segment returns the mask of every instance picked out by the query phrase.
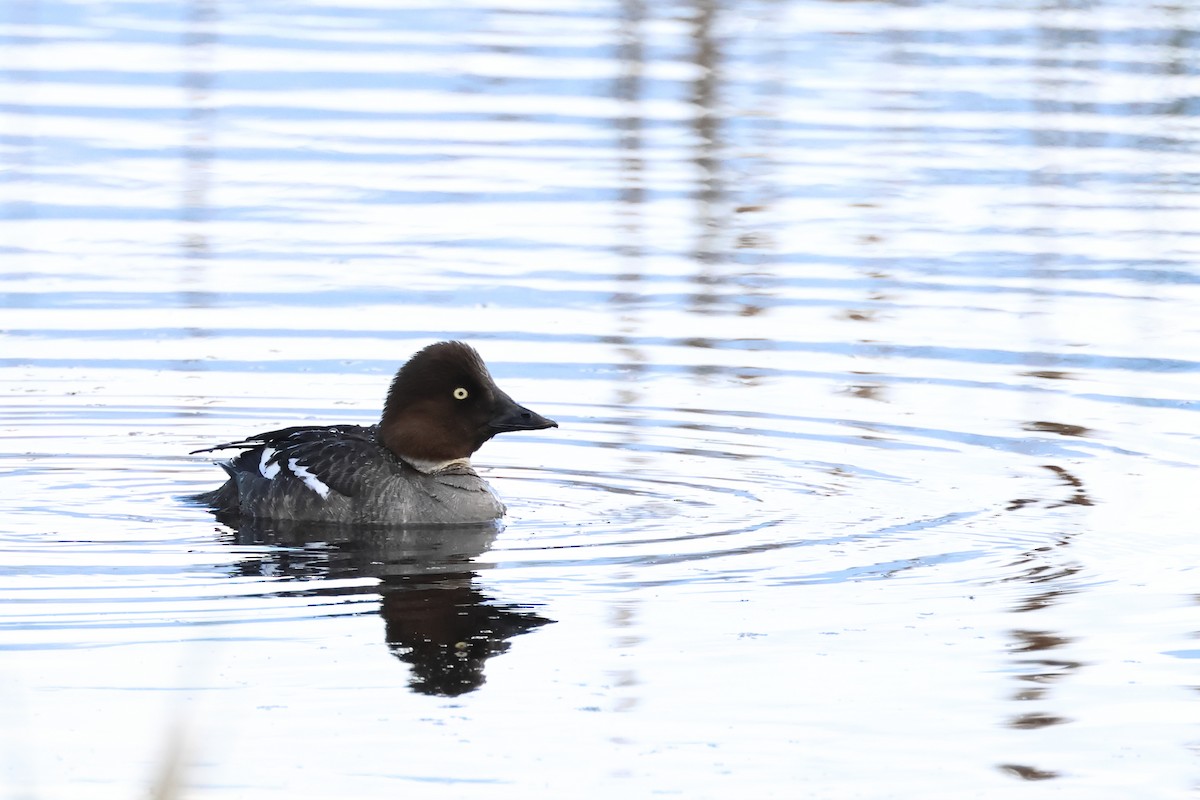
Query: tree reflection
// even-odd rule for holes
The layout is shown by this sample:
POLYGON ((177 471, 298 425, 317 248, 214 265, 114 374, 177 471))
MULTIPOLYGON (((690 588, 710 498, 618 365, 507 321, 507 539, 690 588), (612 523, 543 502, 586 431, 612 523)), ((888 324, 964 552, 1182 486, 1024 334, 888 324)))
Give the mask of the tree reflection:
POLYGON ((411 688, 427 695, 459 696, 484 685, 486 660, 509 650, 511 638, 553 621, 519 604, 500 604, 482 590, 472 560, 490 548, 500 528, 496 524, 401 528, 336 526, 272 521, 250 521, 236 525, 232 541, 241 546, 268 545, 277 549, 255 554, 239 565, 239 574, 304 581, 301 588, 288 588, 281 593, 304 596, 337 597, 378 592, 389 651, 412 667, 411 688), (374 577, 380 583, 361 587, 331 586, 327 582, 374 577))
MULTIPOLYGON (((1087 665, 1082 661, 1068 656, 1075 638, 1062 632, 1032 627, 1024 617, 1021 623, 1008 632, 1010 641, 1008 646, 1013 676, 1021 685, 1010 698, 1018 704, 1018 711, 1005 722, 1006 727, 1016 730, 1039 730, 1072 722, 1071 718, 1040 708, 1028 709, 1023 707, 1029 703, 1053 704, 1051 687, 1076 674, 1087 665)), ((1029 590, 1020 596, 1010 613, 1024 615, 1042 612, 1064 602, 1078 591, 1071 583, 1083 568, 1071 558, 1071 549, 1076 533, 1064 532, 1050 544, 1042 544, 1023 553, 1009 567, 1017 571, 1003 581, 1026 585, 1029 590)), ((1008 510, 1017 511, 1032 507, 1052 509, 1070 506, 1090 506, 1092 502, 1081 479, 1063 467, 1056 465, 1042 465, 1059 480, 1053 496, 1019 498, 1010 502, 1008 510), (1069 495, 1062 498, 1062 486, 1067 488, 1069 495)), ((1024 764, 1006 763, 997 765, 1002 771, 1024 780, 1049 780, 1059 777, 1060 771, 1024 764)), ((1059 430, 1049 423, 1033 423, 1028 429, 1059 430)))

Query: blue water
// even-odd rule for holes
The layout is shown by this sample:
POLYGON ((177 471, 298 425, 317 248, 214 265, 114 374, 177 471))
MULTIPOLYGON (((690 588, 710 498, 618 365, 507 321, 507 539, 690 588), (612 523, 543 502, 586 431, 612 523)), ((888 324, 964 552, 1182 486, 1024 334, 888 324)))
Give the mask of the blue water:
POLYGON ((1189 5, 887 2, 589 3, 436 8, 413 4, 24 3, 0 6, 0 614, 0 797, 422 798, 499 797, 1191 797, 1200 778, 1196 755, 1194 486, 1197 466, 1200 135, 1195 124, 1197 14, 1189 5), (373 422, 394 369, 423 344, 451 337, 474 343, 504 390, 562 427, 493 439, 474 460, 511 509, 501 528, 387 533, 270 525, 230 528, 182 498, 223 478, 198 448, 291 424, 373 422))

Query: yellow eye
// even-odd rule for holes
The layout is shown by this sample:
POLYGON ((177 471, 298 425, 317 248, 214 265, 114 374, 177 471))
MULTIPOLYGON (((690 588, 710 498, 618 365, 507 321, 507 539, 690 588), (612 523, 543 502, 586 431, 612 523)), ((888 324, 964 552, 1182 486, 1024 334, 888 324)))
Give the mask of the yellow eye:
POLYGON ((458 400, 465 400, 468 396, 468 390, 462 387, 458 387, 453 390, 453 397, 458 400))

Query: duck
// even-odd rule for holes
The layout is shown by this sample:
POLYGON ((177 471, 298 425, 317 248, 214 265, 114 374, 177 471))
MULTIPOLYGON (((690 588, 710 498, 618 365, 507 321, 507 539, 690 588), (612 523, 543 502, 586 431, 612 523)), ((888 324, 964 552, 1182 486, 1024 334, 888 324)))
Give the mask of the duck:
POLYGON ((235 449, 243 451, 229 460, 216 462, 229 476, 219 488, 192 497, 224 518, 312 522, 345 525, 464 525, 497 521, 507 512, 504 504, 489 484, 472 468, 471 455, 498 433, 558 428, 558 423, 518 404, 497 385, 476 349, 461 341, 442 341, 422 348, 399 368, 389 386, 379 423, 371 425, 342 424, 288 427, 193 451, 192 455, 235 449))

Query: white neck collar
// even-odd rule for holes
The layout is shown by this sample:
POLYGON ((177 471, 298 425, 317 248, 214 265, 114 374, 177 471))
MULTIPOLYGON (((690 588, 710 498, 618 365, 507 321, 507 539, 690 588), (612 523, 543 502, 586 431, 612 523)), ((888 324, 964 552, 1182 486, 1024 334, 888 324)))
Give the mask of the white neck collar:
POLYGON ((459 466, 470 468, 470 460, 466 457, 442 461, 438 461, 419 459, 407 456, 401 456, 402 460, 420 472, 426 474, 430 474, 440 472, 449 468, 459 466))

